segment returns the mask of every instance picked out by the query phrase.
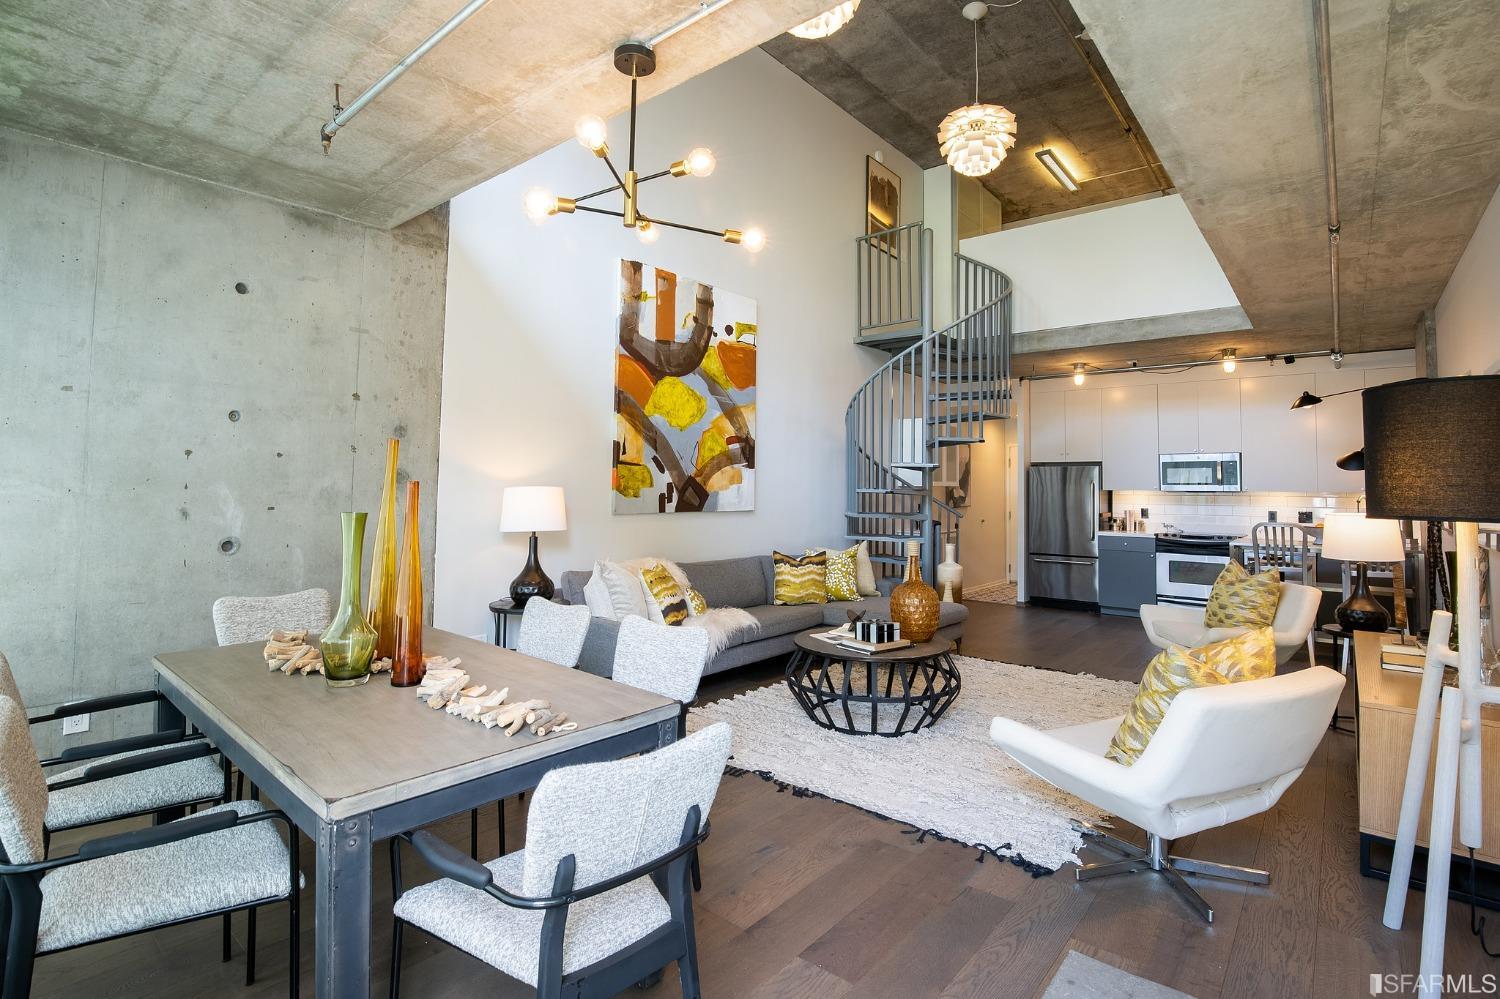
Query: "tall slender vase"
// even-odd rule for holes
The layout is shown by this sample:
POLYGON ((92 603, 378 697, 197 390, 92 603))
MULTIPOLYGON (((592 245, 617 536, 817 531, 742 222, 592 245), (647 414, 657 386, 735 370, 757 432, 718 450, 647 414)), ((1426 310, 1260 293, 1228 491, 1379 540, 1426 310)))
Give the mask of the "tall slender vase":
POLYGON ((341 514, 342 528, 342 579, 340 600, 333 620, 322 635, 320 641, 326 681, 330 687, 354 686, 367 682, 375 645, 375 631, 368 623, 361 608, 360 591, 364 532, 367 516, 365 512, 345 512, 341 514))
POLYGON ((892 591, 890 597, 891 618, 900 624, 902 637, 917 642, 925 642, 936 632, 939 619, 939 601, 937 592, 922 579, 920 565, 920 547, 917 541, 907 541, 907 567, 905 580, 892 591))
POLYGON ((388 439, 384 485, 374 536, 366 609, 369 622, 377 634, 374 657, 378 659, 394 655, 396 640, 397 544, 396 496, 399 439, 388 439))
POLYGON ((946 543, 944 547, 944 560, 936 567, 935 576, 936 588, 940 593, 944 601, 962 602, 963 578, 963 568, 956 560, 956 543, 946 543))
POLYGON ((422 644, 424 620, 423 586, 419 545, 419 482, 408 481, 405 516, 396 599, 396 636, 391 675, 392 686, 404 687, 418 685, 425 675, 422 644))

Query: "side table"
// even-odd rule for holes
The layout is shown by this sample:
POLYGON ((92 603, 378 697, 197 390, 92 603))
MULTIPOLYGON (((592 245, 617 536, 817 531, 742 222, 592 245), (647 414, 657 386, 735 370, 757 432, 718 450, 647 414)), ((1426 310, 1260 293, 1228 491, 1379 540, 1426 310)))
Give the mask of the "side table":
POLYGON ((489 608, 493 615, 495 623, 494 644, 500 647, 508 647, 508 619, 513 615, 518 617, 522 615, 524 609, 515 605, 514 601, 507 597, 490 602, 489 608))

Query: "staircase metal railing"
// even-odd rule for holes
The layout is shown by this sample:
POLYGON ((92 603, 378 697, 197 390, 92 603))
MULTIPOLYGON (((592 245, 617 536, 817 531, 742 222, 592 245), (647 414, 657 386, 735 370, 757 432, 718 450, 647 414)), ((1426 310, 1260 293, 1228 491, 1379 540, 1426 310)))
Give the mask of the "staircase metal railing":
POLYGON ((931 328, 932 304, 931 256, 933 235, 920 221, 858 237, 856 241, 858 320, 857 338, 909 330, 925 332, 931 328))
MULTIPOLYGON (((891 357, 860 386, 845 413, 848 445, 846 513, 850 538, 869 541, 872 560, 889 567, 903 564, 907 541, 920 543, 924 576, 933 579, 942 538, 957 537, 963 512, 932 497, 932 486, 941 448, 982 442, 985 421, 1009 416, 1011 282, 1002 272, 969 258, 956 256, 955 294, 965 308, 958 320, 943 329, 924 333, 919 340, 891 357)), ((871 241, 880 233, 858 239, 862 262, 871 241)), ((930 301, 930 279, 924 297, 930 301)))

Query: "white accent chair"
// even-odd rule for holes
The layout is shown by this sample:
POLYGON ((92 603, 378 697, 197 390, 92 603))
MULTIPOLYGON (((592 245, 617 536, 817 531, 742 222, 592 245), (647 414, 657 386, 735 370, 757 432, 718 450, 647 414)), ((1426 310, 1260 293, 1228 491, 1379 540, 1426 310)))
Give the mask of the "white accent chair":
POLYGON ((1036 776, 1144 830, 1149 838, 1144 850, 1088 826, 1084 831, 1121 856, 1117 861, 1084 865, 1077 870, 1078 880, 1149 870, 1159 873, 1209 923, 1214 917, 1209 903, 1183 879, 1182 874, 1213 876, 1259 884, 1269 884, 1269 873, 1169 855, 1172 840, 1268 811, 1299 776, 1322 739, 1345 681, 1333 670, 1316 666, 1271 678, 1183 691, 1172 701, 1156 733, 1134 765, 1124 766, 1103 756, 1123 716, 1043 732, 1007 718, 994 718, 989 732, 995 743, 1036 776))
MULTIPOLYGON (((1165 649, 1173 645, 1195 648, 1246 633, 1248 628, 1209 628, 1204 625, 1206 608, 1171 604, 1147 604, 1140 607, 1141 622, 1148 638, 1156 647, 1165 649)), ((1320 590, 1302 584, 1282 581, 1276 615, 1272 625, 1278 665, 1287 662, 1301 646, 1307 645, 1310 661, 1314 663, 1313 632, 1322 594, 1320 590)))
POLYGON ((402 979, 402 931, 410 924, 535 988, 540 999, 603 999, 655 981, 666 964, 678 962, 683 999, 700 999, 691 893, 687 887, 689 856, 708 834, 708 817, 731 749, 731 729, 720 722, 665 748, 628 759, 560 768, 546 773, 533 794, 524 849, 481 865, 428 832, 403 833, 391 840, 394 892, 391 997, 397 999, 402 979), (400 842, 405 838, 442 877, 405 891, 401 883, 400 842))

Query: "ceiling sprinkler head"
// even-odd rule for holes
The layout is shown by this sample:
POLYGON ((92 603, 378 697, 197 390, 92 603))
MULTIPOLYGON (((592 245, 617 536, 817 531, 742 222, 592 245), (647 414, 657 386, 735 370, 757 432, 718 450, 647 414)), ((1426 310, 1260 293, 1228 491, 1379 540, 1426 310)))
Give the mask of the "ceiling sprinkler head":
POLYGON ((965 18, 971 21, 978 21, 986 16, 989 8, 989 4, 980 0, 974 0, 974 2, 966 3, 962 9, 962 13, 965 18))

